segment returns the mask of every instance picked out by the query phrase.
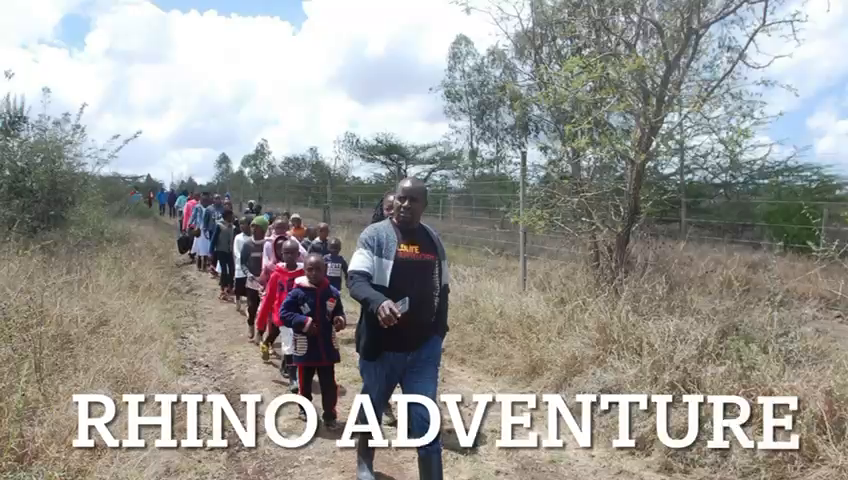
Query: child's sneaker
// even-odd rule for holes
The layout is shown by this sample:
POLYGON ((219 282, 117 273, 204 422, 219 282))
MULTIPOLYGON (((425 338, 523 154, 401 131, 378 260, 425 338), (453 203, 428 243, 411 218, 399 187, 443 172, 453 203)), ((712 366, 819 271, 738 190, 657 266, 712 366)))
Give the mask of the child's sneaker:
POLYGON ((269 348, 267 344, 261 341, 260 346, 260 351, 261 357, 263 361, 268 361, 270 358, 269 348))
POLYGON ((324 425, 327 430, 332 431, 338 430, 339 426, 337 420, 335 419, 325 419, 324 421, 324 425))
POLYGON ((255 329, 253 325, 248 325, 248 332, 247 337, 248 335, 248 341, 253 341, 255 333, 255 329))
POLYGON ((289 389, 290 393, 295 394, 299 394, 299 388, 297 383, 295 379, 291 379, 291 385, 290 383, 289 389))

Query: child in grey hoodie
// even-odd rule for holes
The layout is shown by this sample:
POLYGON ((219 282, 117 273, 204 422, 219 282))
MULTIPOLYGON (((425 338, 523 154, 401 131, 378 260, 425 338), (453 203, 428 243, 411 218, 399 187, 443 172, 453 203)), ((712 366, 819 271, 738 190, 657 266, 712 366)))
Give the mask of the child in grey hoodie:
POLYGON ((246 273, 246 279, 245 283, 247 304, 247 310, 248 340, 258 344, 261 338, 255 334, 255 321, 260 302, 262 287, 258 279, 262 272, 263 252, 266 240, 265 233, 268 227, 268 220, 262 215, 255 217, 251 223, 251 230, 252 236, 245 241, 240 252, 240 262, 246 273))

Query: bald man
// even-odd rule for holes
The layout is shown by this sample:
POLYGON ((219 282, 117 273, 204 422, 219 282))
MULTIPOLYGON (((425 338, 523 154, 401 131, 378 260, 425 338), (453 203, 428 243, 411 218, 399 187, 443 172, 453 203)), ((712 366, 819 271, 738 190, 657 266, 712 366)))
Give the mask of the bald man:
MULTIPOLYGON (((428 203, 428 189, 420 179, 408 178, 400 182, 396 190, 391 217, 370 225, 362 233, 350 262, 348 283, 351 297, 360 303, 363 312, 356 330, 356 348, 360 356, 359 365, 363 384, 362 393, 368 395, 379 420, 397 384, 403 385, 403 393, 423 395, 436 401, 443 340, 448 330, 447 320, 449 285, 448 265, 443 244, 435 231, 420 221, 428 203)), ((417 449, 420 478, 443 479, 441 439, 438 435, 433 442, 417 449)), ((374 449, 367 446, 367 437, 360 436, 357 448, 357 479, 371 480, 375 478, 373 469, 374 449)), ((423 405, 409 404, 409 426, 411 439, 425 436, 429 428, 429 414, 423 405)))

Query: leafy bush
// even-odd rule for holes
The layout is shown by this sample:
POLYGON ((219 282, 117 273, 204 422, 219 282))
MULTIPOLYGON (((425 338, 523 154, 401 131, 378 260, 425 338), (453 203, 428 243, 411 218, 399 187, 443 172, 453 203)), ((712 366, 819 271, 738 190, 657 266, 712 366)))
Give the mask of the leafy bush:
MULTIPOLYGON (((5 206, 0 212, 0 222, 6 234, 16 233, 28 236, 66 226, 73 211, 85 201, 96 195, 94 181, 99 171, 115 157, 122 148, 139 136, 140 132, 122 140, 120 135, 115 135, 100 146, 90 138, 86 128, 81 122, 86 106, 82 105, 76 114, 66 113, 56 118, 47 113, 50 103, 50 89, 44 88, 41 113, 33 117, 22 99, 8 92, 0 105, 0 194, 5 206)), ((12 73, 6 72, 6 79, 12 78, 12 73)))

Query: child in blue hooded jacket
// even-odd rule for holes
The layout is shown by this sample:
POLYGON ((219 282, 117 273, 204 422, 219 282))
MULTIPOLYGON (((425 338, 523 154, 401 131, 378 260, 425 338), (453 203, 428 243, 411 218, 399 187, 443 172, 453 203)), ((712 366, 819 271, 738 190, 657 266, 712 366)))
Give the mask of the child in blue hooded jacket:
MULTIPOLYGON (((313 253, 307 256, 304 263, 305 276, 297 278, 281 307, 280 317, 286 327, 291 328, 293 332, 293 365, 297 367, 297 378, 300 394, 312 401, 312 379, 317 372, 321 391, 324 424, 327 429, 337 429, 337 413, 338 387, 335 380, 334 365, 340 362, 339 344, 335 333, 346 327, 346 320, 339 291, 330 284, 326 276, 326 266, 322 255, 313 253)), ((305 420, 305 411, 301 410, 300 417, 305 420)))

